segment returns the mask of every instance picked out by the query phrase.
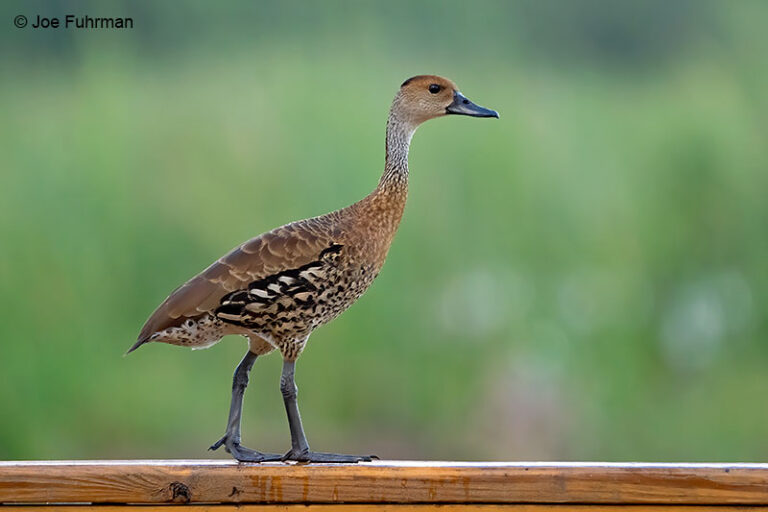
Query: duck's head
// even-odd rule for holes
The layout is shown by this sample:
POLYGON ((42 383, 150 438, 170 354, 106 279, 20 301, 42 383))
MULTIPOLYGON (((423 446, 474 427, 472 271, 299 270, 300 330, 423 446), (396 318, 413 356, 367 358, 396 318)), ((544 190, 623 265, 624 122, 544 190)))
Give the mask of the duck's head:
POLYGON ((408 79, 401 86, 392 108, 393 114, 416 125, 428 120, 447 115, 465 115, 475 117, 490 117, 499 118, 499 114, 495 111, 477 105, 465 97, 450 79, 434 75, 419 75, 408 79))

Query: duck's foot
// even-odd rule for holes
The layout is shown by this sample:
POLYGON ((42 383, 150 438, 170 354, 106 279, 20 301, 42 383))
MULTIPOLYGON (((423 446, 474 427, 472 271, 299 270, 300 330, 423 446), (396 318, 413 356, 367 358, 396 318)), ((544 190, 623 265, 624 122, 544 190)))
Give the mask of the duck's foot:
POLYGON ((372 455, 350 455, 309 451, 300 452, 291 450, 281 457, 283 461, 291 461, 317 463, 346 463, 369 462, 379 457, 372 455))
POLYGON ((240 443, 230 440, 229 436, 227 434, 208 448, 214 451, 223 445, 226 451, 232 455, 238 462, 257 462, 278 461, 283 460, 283 456, 277 454, 260 452, 240 445, 240 443))

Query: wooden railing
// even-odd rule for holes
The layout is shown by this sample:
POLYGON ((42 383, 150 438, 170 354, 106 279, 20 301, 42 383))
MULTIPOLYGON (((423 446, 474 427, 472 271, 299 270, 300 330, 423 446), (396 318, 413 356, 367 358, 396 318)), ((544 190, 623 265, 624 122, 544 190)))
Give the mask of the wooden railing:
POLYGON ((50 512, 81 512, 85 508, 99 508, 101 512, 125 512, 129 509, 160 505, 168 512, 182 504, 206 512, 228 512, 235 509, 284 511, 344 510, 350 512, 426 510, 447 512, 465 510, 536 512, 585 510, 636 512, 660 512, 675 508, 689 512, 717 509, 723 511, 768 506, 768 464, 641 464, 619 463, 504 463, 404 462, 381 461, 351 465, 253 464, 213 461, 53 461, 49 462, 0 462, 0 503, 4 503, 3 512, 13 510, 28 512, 43 508, 50 512))

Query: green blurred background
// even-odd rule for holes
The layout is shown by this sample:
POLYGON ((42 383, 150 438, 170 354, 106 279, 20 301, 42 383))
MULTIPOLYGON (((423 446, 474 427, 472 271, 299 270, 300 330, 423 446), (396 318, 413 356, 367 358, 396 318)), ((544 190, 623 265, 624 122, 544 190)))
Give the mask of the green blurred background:
MULTIPOLYGON (((237 243, 279 225, 353 203, 374 188, 383 166, 384 124, 391 99, 402 81, 413 74, 438 73, 454 79, 469 98, 501 112, 501 121, 452 118, 429 122, 414 137, 411 153, 411 191, 406 214, 384 270, 372 289, 341 318, 316 332, 297 367, 300 402, 310 442, 315 449, 378 454, 384 458, 756 461, 768 459, 768 264, 768 2, 634 1, 210 2, 2 2, 0 10, 0 459, 228 457, 205 449, 224 432, 233 369, 247 347, 241 338, 227 339, 209 350, 195 352, 154 343, 123 359, 145 319, 170 291, 237 243), (36 30, 12 26, 16 14, 62 16, 132 16, 134 30, 36 30)), ((283 453, 290 445, 279 387, 280 357, 274 354, 257 362, 245 400, 244 445, 283 453)))

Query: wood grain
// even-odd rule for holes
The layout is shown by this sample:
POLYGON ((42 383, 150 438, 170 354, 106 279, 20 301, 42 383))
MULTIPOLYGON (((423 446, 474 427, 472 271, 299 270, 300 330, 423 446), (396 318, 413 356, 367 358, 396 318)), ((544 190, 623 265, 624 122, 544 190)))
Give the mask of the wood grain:
POLYGON ((76 505, 54 506, 45 505, 39 506, 25 505, 15 506, 11 505, 3 507, 3 512, 93 512, 95 507, 100 512, 466 512, 470 510, 478 512, 714 512, 758 512, 763 507, 747 506, 716 506, 654 505, 577 505, 559 504, 535 505, 513 504, 499 505, 477 504, 444 504, 440 505, 424 504, 298 504, 278 505, 274 504, 258 505, 241 505, 220 504, 216 505, 76 505))
POLYGON ((0 462, 0 503, 180 504, 185 503, 204 504, 376 503, 403 504, 430 503, 455 504, 614 504, 699 505, 768 505, 768 464, 491 463, 378 462, 352 465, 241 464, 217 461, 62 461, 58 462, 0 462))

